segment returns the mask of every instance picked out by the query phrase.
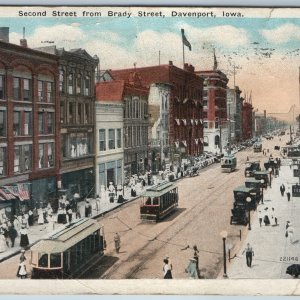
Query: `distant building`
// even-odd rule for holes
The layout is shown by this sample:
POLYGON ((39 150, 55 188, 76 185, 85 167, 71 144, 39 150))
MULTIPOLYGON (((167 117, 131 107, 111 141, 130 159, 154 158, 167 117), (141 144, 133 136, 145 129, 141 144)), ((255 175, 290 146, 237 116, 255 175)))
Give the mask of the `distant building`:
POLYGON ((159 163, 161 154, 160 146, 157 141, 159 130, 159 135, 169 135, 163 139, 163 156, 170 159, 175 164, 180 164, 180 157, 185 157, 191 155, 197 155, 203 152, 203 136, 202 113, 202 99, 203 79, 199 78, 196 74, 193 66, 185 64, 184 69, 179 68, 173 65, 171 60, 168 65, 151 66, 133 69, 119 70, 112 71, 112 76, 116 79, 122 79, 127 78, 129 73, 135 70, 140 74, 142 84, 150 88, 150 98, 151 102, 149 107, 152 111, 154 115, 151 114, 150 121, 152 126, 151 131, 151 142, 157 145, 149 144, 150 148, 149 161, 151 165, 159 163), (158 104, 161 108, 163 98, 164 98, 165 108, 158 110, 158 104), (164 123, 168 117, 168 127, 164 123))
POLYGON ((213 70, 203 71, 196 71, 197 75, 204 79, 203 98, 203 113, 204 135, 204 150, 214 152, 220 152, 223 147, 227 145, 229 132, 227 116, 227 87, 228 79, 226 75, 221 71, 214 68, 213 70))
POLYGON ((122 186, 124 183, 123 173, 124 175, 124 154, 123 129, 124 93, 125 85, 124 81, 109 81, 96 84, 96 155, 96 193, 100 195, 103 188, 107 188, 111 181, 114 186, 122 186))
POLYGON ((242 116, 243 126, 243 140, 246 140, 252 138, 252 118, 253 114, 252 112, 253 108, 251 103, 249 102, 244 102, 243 105, 242 112, 243 118, 242 116))
POLYGON ((1 39, 7 42, 0 41, 0 199, 9 201, 1 201, 0 208, 10 207, 5 212, 13 215, 25 210, 29 207, 33 208, 46 207, 48 202, 55 201, 59 176, 60 139, 59 124, 59 109, 58 56, 42 52, 28 48, 26 39, 21 39, 20 46, 9 43, 8 31, 4 29, 1 33, 1 39), (12 197, 23 201, 19 202, 11 201, 12 197))

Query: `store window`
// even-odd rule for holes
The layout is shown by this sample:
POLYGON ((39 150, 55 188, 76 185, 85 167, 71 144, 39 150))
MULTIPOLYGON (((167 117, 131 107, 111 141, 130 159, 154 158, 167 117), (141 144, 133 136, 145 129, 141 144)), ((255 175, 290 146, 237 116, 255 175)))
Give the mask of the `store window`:
POLYGON ((25 136, 32 135, 32 112, 26 111, 24 113, 24 134, 25 136))
POLYGON ((5 97, 5 88, 4 90, 5 86, 5 79, 4 75, 0 75, 0 99, 4 99, 5 97))
POLYGON ((38 115, 38 126, 39 134, 45 134, 45 113, 43 112, 39 112, 38 115))
POLYGON ((15 111, 14 114, 13 126, 14 136, 20 136, 21 134, 21 128, 20 119, 21 113, 17 111, 15 111))
POLYGON ((54 143, 48 143, 48 148, 47 150, 48 154, 47 158, 48 162, 48 167, 53 167, 54 165, 54 143))
POLYGON ((91 153, 92 135, 93 134, 81 133, 71 133, 70 136, 70 156, 73 157, 78 157, 88 155, 91 153))
POLYGON ((6 111, 4 110, 0 110, 0 137, 5 137, 6 135, 6 111))
POLYGON ((25 172, 31 170, 32 166, 32 146, 30 145, 23 145, 22 147, 21 145, 22 152, 21 150, 22 156, 20 162, 21 172, 25 172))
POLYGON ((117 129, 117 148, 121 148, 122 146, 122 142, 121 129, 119 129, 121 128, 117 129))
POLYGON ((15 146, 14 151, 14 173, 19 173, 20 171, 20 160, 21 150, 21 146, 15 146))
POLYGON ((45 160, 45 148, 46 144, 39 144, 39 169, 44 168, 46 167, 45 160))
POLYGON ((115 129, 109 129, 108 132, 109 146, 109 150, 115 149, 115 129))
POLYGON ((0 176, 5 176, 6 174, 6 160, 7 162, 6 153, 6 148, 4 147, 0 147, 0 176))
POLYGON ((106 151, 106 144, 105 129, 100 129, 99 132, 99 143, 100 151, 106 151))

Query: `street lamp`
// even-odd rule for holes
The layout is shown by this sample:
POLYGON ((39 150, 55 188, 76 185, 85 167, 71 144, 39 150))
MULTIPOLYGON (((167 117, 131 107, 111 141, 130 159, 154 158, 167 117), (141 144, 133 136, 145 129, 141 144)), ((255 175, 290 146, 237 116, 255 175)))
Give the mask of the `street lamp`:
POLYGON ((265 182, 264 179, 261 179, 260 181, 262 189, 262 199, 261 197, 262 201, 262 204, 264 204, 263 199, 264 201, 264 189, 263 191, 264 187, 265 186, 263 186, 265 182))
POLYGON ((223 277, 225 278, 229 277, 227 276, 226 261, 226 245, 227 231, 221 231, 220 234, 223 240, 223 258, 224 270, 223 277))
POLYGON ((272 168, 270 168, 268 169, 269 173, 269 181, 270 179, 269 185, 271 188, 271 183, 272 177, 271 179, 272 168))
POLYGON ((248 204, 248 211, 249 215, 248 222, 248 230, 251 230, 251 224, 250 215, 251 217, 250 210, 250 204, 252 200, 251 197, 247 197, 246 200, 246 201, 248 204))

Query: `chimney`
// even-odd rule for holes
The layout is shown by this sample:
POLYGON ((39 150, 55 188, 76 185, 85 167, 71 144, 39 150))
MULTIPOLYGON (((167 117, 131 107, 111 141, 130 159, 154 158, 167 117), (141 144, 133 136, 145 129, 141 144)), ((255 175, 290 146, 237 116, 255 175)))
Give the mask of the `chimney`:
POLYGON ((195 67, 191 64, 189 67, 189 71, 193 73, 195 72, 195 67))
POLYGON ((25 48, 29 47, 27 45, 27 40, 25 38, 25 27, 23 27, 23 37, 20 41, 20 46, 24 47, 25 48))
POLYGON ((189 67, 188 63, 184 63, 184 69, 185 71, 189 71, 189 67))
POLYGON ((2 41, 8 43, 9 43, 9 27, 0 27, 0 41, 2 41))
POLYGON ((173 66, 173 61, 169 61, 169 65, 172 66, 173 66))

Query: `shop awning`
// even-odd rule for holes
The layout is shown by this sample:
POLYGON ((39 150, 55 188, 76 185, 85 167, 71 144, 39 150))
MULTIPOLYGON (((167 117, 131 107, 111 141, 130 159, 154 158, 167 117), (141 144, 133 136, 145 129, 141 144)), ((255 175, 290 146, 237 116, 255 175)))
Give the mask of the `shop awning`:
POLYGON ((19 184, 11 186, 6 186, 0 187, 0 201, 2 197, 3 198, 5 198, 1 200, 11 200, 19 198, 20 201, 29 200, 30 197, 29 192, 28 185, 24 183, 20 183, 22 184, 19 184))

